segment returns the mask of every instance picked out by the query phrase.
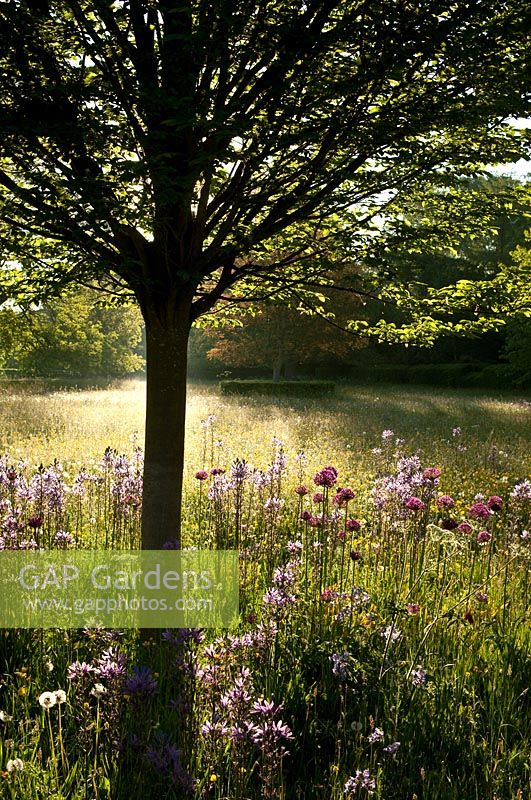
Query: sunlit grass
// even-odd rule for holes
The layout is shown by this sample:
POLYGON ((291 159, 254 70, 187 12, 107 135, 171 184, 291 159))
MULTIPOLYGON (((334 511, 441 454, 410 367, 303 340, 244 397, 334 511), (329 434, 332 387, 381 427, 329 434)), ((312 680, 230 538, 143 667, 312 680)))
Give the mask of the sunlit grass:
MULTIPOLYGON (((266 462, 271 451, 263 446, 275 436, 282 440, 287 451, 305 450, 311 459, 338 458, 345 470, 360 469, 359 457, 364 457, 368 448, 377 445, 382 429, 393 429, 397 437, 406 439, 409 447, 433 450, 450 437, 452 427, 459 425, 476 455, 488 458, 493 445, 502 450, 499 467, 519 475, 529 438, 531 406, 524 397, 464 391, 388 386, 339 387, 335 398, 278 400, 221 396, 215 384, 190 384, 188 394, 187 435, 187 463, 189 472, 198 465, 202 445, 200 421, 209 414, 216 414, 216 438, 222 441, 225 461, 233 457, 245 457, 257 466, 266 462)), ((145 384, 142 380, 128 380, 97 390, 76 390, 33 393, 14 385, 0 388, 0 450, 36 463, 45 463, 58 454, 65 464, 78 465, 99 457, 107 445, 124 452, 130 449, 132 436, 137 433, 141 442, 143 437, 145 384)), ((467 458, 459 466, 466 468, 467 458)))
MULTIPOLYGON (((515 495, 514 486, 529 474, 529 402, 515 396, 395 387, 340 387, 336 397, 305 401, 222 397, 215 386, 196 384, 189 391, 185 481, 184 544, 242 549, 240 645, 218 630, 184 649, 174 641, 157 647, 137 641, 133 633, 111 642, 104 632, 21 631, 0 636, 2 683, 0 698, 0 796, 10 800, 171 800, 213 798, 217 800, 332 800, 524 800, 531 789, 528 679, 531 653, 529 501, 515 495), (119 648, 129 667, 150 664, 158 686, 152 693, 124 689, 125 674, 115 681, 90 673, 85 683, 67 680, 67 665, 81 659, 96 669, 110 646, 119 648), (411 482, 406 491, 424 498, 426 513, 405 512, 405 498, 396 493, 387 506, 374 505, 380 479, 396 473, 401 456, 419 455, 416 469, 441 468, 439 483, 411 482), (292 733, 285 760, 260 739, 253 702, 270 702, 282 705, 273 713, 292 733), (237 714, 226 700, 242 674, 249 694, 240 711, 248 733, 230 738, 237 714), (259 470, 283 463, 264 483, 249 467, 241 484, 231 482, 231 463, 240 457, 259 470), (315 472, 333 464, 340 474, 321 500, 315 499, 315 472), (39 705, 40 692, 67 689, 68 703, 45 712, 39 705), (474 519, 469 508, 479 498, 502 502, 481 520, 474 519), (196 788, 185 793, 182 772, 172 773, 177 747, 196 788), (265 600, 266 593, 280 591, 291 569, 287 605, 265 600), (347 509, 332 502, 338 485, 356 491, 347 509), (106 699, 96 700, 91 692, 97 678, 110 687, 106 699), (196 480, 196 470, 224 467, 225 475, 196 480), (367 783, 349 794, 343 787, 361 780, 365 769, 367 783), (443 509, 436 500, 450 494, 455 505, 443 509), (219 503, 207 498, 219 478, 219 503), (222 719, 226 730, 218 736, 208 734, 222 719), (303 498, 294 491, 301 482, 309 489, 303 498), (298 450, 305 450, 307 466, 295 459, 298 450), (468 520, 473 523, 467 534, 456 526, 468 520), (344 678, 337 666, 343 658, 348 668, 344 678)), ((106 446, 132 454, 135 437, 142 441, 145 385, 129 380, 105 389, 42 393, 3 388, 0 407, 0 446, 11 458, 2 464, 2 533, 8 548, 15 518, 15 540, 34 535, 47 548, 60 528, 71 532, 75 546, 130 546, 138 541, 140 485, 134 457, 128 462, 127 475, 138 483, 123 496, 113 491, 125 479, 122 459, 101 461, 106 446), (57 457, 67 469, 51 468, 65 484, 65 502, 59 510, 24 494, 23 473, 29 481, 39 463, 51 464, 57 457), (79 496, 70 490, 81 465, 96 477, 79 496), (30 518, 42 510, 43 520, 30 530, 30 518)))

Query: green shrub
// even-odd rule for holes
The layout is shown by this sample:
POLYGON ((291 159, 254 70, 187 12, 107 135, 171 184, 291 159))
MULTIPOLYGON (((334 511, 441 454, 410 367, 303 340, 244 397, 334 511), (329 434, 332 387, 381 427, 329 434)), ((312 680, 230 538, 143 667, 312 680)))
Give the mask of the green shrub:
POLYGON ((260 394, 274 396, 318 397, 324 394, 332 394, 335 390, 335 383, 331 381, 308 380, 292 381, 248 380, 225 380, 220 382, 220 389, 223 394, 260 394))

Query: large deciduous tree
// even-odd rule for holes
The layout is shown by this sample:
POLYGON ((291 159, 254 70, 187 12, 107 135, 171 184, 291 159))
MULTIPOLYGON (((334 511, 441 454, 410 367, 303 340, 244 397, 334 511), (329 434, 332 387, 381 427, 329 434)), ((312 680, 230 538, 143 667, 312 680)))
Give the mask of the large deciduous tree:
POLYGON ((472 172, 482 163, 514 160, 525 152, 524 141, 503 120, 528 114, 527 75, 529 13, 527 0, 417 0, 125 0, 7 0, 0 5, 0 212, 5 284, 21 288, 21 274, 30 292, 57 291, 73 280, 132 293, 141 308, 147 331, 147 399, 143 523, 143 546, 156 548, 179 531, 184 435, 187 341, 191 325, 239 283, 244 294, 262 281, 267 288, 288 276, 290 285, 319 282, 322 241, 330 242, 340 216, 351 243, 389 199, 430 173, 440 181, 472 172))

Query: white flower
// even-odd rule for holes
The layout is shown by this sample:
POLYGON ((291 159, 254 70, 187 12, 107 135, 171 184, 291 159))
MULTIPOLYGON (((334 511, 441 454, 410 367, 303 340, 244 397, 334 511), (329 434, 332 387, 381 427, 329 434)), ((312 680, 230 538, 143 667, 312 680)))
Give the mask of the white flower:
POLYGON ((49 709, 54 706, 57 702, 56 696, 54 692, 43 692, 38 698, 40 706, 45 709, 49 709))
POLYGON ((12 721, 13 717, 6 712, 2 710, 1 712, 0 710, 0 721, 3 722, 8 722, 12 721))
POLYGON ((66 693, 63 689, 59 689, 54 692, 54 693, 58 704, 62 704, 66 702, 66 693))
POLYGON ((49 659, 48 659, 45 664, 48 671, 48 672, 52 672, 54 670, 54 666, 53 662, 49 659))
POLYGON ((20 772, 24 770, 24 762, 19 758, 9 759, 6 766, 7 772, 12 773, 18 771, 20 772))
POLYGON ((105 694, 107 693, 107 689, 100 683, 96 683, 94 687, 91 691, 91 695, 92 695, 97 698, 99 698, 105 694))

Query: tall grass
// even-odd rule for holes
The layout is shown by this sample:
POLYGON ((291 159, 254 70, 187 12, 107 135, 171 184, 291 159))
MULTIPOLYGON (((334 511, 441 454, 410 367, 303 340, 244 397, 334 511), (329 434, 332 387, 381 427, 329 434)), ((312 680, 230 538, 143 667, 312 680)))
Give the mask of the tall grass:
MULTIPOLYGON (((443 393, 386 388, 343 389, 335 402, 220 399, 214 388, 191 386, 188 421, 185 514, 185 545, 241 550, 241 625, 233 631, 166 631, 162 642, 138 640, 133 631, 8 631, 1 636, 0 741, 0 797, 33 800, 43 798, 276 798, 320 800, 373 797, 383 800, 506 800, 527 797, 531 787, 529 756, 531 751, 529 566, 531 558, 527 440, 529 405, 523 400, 464 392, 443 393)), ((4 394, 0 413, 3 448, 10 453, 0 464, 1 539, 4 547, 135 546, 139 537, 141 452, 142 384, 135 382, 100 391, 4 394)))

